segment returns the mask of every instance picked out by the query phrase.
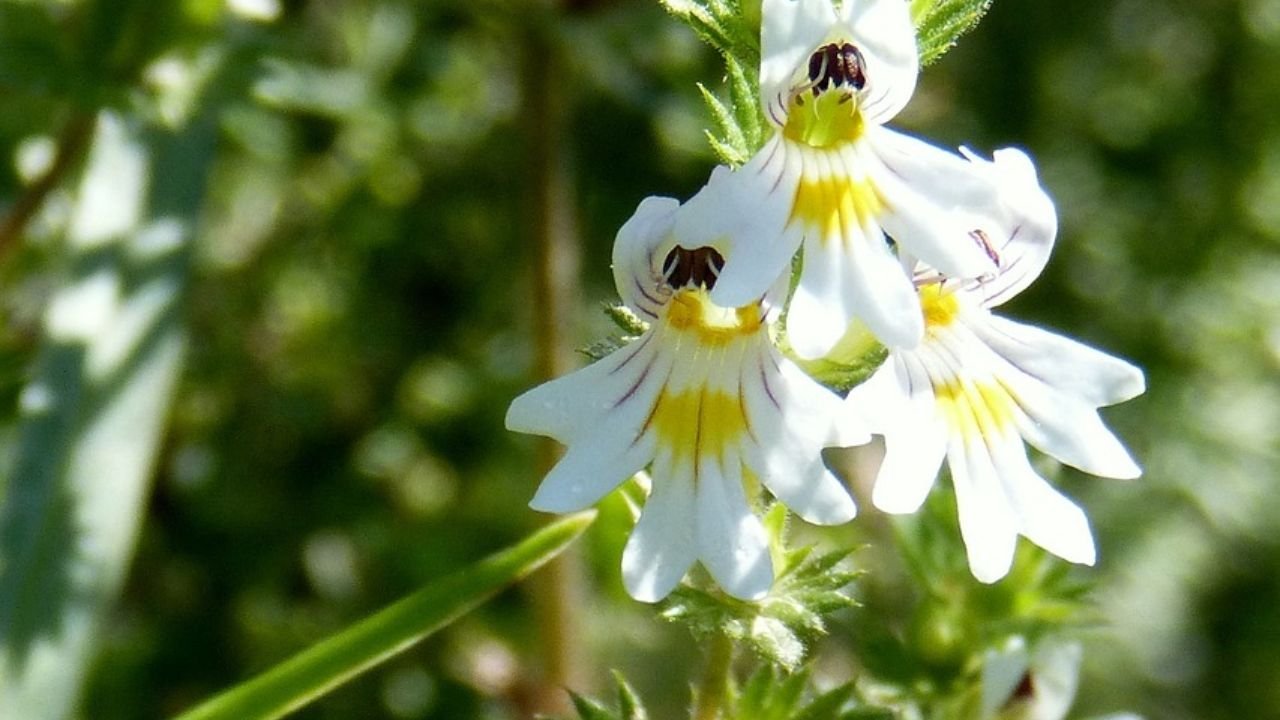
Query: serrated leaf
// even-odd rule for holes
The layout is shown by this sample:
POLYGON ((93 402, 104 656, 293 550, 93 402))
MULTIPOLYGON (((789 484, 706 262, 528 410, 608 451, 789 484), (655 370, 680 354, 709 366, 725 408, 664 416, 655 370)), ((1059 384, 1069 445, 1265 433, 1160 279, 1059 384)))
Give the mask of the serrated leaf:
POLYGON ((638 336, 649 330, 649 324, 624 305, 620 304, 605 304, 604 309, 605 314, 628 336, 638 336))
POLYGON ((755 602, 738 600, 716 589, 707 590, 689 585, 680 586, 664 603, 661 616, 668 620, 686 623, 699 637, 721 633, 748 646, 753 652, 771 664, 793 671, 803 662, 811 642, 826 632, 825 615, 858 604, 843 590, 857 574, 838 564, 850 554, 847 549, 815 555, 811 546, 786 551, 773 587, 767 597, 755 602))
POLYGON ((622 720, 648 720, 648 714, 638 696, 621 673, 615 670, 613 674, 618 693, 619 709, 622 720))
POLYGON ((570 691, 571 700, 580 720, 621 720, 618 716, 598 702, 589 698, 570 691))
POLYGON ((925 66, 935 61, 955 45, 959 37, 975 27, 991 6, 992 0, 912 0, 911 10, 917 29, 917 39, 921 66, 925 66))
POLYGON ((809 703, 791 718, 791 720, 835 720, 840 717, 843 708, 853 696, 854 688, 853 683, 847 683, 822 694, 809 703))

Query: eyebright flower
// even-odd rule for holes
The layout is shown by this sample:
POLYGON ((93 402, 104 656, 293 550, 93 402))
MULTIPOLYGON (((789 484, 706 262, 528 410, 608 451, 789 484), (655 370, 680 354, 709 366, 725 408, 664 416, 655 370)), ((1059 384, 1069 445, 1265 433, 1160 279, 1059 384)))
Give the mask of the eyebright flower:
POLYGON ((837 430, 842 400, 807 376, 774 347, 770 332, 786 289, 785 278, 763 295, 737 307, 719 307, 709 299, 725 260, 712 248, 681 249, 671 234, 679 204, 667 198, 648 198, 620 230, 614 249, 614 279, 623 302, 651 325, 639 338, 594 364, 529 391, 512 402, 507 417, 508 429, 551 436, 568 446, 567 453, 544 479, 530 506, 548 512, 568 512, 587 507, 644 467, 651 466, 652 489, 622 557, 623 576, 628 592, 638 600, 654 602, 670 593, 693 563, 699 560, 726 591, 744 600, 761 597, 769 590, 773 575, 766 534, 750 503, 757 481, 807 521, 824 524, 844 523, 856 514, 853 499, 821 460, 822 447, 867 442, 865 431, 837 430))
POLYGON ((924 322, 907 269, 916 257, 952 278, 976 278, 995 271, 993 261, 973 230, 999 244, 997 218, 1001 200, 990 180, 959 156, 883 127, 908 102, 916 83, 918 61, 914 30, 906 0, 844 0, 837 10, 830 0, 763 0, 761 90, 765 115, 777 132, 745 166, 733 172, 723 171, 689 202, 676 227, 677 236, 691 244, 713 246, 729 261, 710 299, 731 307, 758 296, 785 270, 799 247, 804 248, 802 272, 787 315, 787 338, 798 355, 809 359, 827 354, 856 317, 886 344, 911 348, 923 337, 924 322))
POLYGON ((1117 438, 1103 424, 1096 409, 1133 398, 1146 389, 1142 371, 1128 363, 1067 338, 993 315, 989 310, 1018 293, 1037 276, 1047 260, 1057 226, 1053 206, 1038 185, 1031 162, 1017 150, 997 152, 993 162, 972 158, 974 168, 1005 189, 1006 205, 1002 227, 1006 242, 988 247, 999 267, 994 275, 979 281, 952 280, 930 268, 918 267, 919 301, 926 326, 923 341, 913 349, 892 348, 887 361, 868 381, 851 391, 846 401, 861 423, 869 420, 873 433, 885 436, 885 457, 873 487, 873 504, 890 513, 910 513, 919 508, 933 483, 945 455, 957 496, 960 526, 974 577, 986 583, 1001 579, 1011 566, 1018 534, 1070 562, 1092 564, 1096 558, 1093 539, 1085 513, 1032 469, 1023 440, 1064 463, 1101 477, 1134 478, 1141 471, 1117 438))

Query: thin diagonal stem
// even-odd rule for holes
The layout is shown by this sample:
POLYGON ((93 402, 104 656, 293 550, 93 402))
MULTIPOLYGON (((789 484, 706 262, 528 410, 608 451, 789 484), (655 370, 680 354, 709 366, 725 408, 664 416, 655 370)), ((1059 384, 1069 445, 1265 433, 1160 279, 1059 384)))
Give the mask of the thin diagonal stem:
POLYGON ((56 142, 56 152, 53 162, 43 175, 36 179, 17 200, 8 214, 0 223, 0 260, 18 243, 30 219, 39 211, 47 197, 80 158, 88 146, 93 133, 95 114, 77 111, 63 128, 56 142))

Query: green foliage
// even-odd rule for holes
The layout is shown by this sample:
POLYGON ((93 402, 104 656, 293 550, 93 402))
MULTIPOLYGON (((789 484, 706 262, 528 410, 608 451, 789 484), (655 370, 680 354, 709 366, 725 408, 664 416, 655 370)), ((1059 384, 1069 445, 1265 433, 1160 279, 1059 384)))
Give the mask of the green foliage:
POLYGON ((649 325, 623 304, 617 303, 608 303, 603 306, 603 313, 622 331, 621 335, 616 334, 607 336, 578 351, 593 361, 597 361, 635 340, 648 329, 649 325))
POLYGON ((874 678, 880 693, 939 717, 963 719, 980 694, 983 666, 988 652, 1020 637, 1030 643, 1085 629, 1097 620, 1087 595, 1090 588, 1067 564, 1024 542, 1020 546, 1010 575, 994 585, 981 584, 971 576, 957 524, 954 493, 936 488, 918 515, 894 519, 893 548, 908 576, 904 583, 872 578, 864 584, 866 608, 853 625, 852 636, 870 676, 874 678))
POLYGON ((725 55, 728 91, 728 101, 723 101, 699 82, 698 87, 711 116, 713 128, 706 131, 707 137, 713 149, 722 162, 732 167, 737 167, 746 163, 763 144, 767 138, 766 127, 760 110, 758 80, 753 69, 749 70, 733 55, 725 55))
POLYGON ((748 0, 746 7, 738 0, 661 0, 664 8, 691 28, 705 42, 728 58, 735 60, 739 66, 754 68, 758 66, 760 58, 759 33, 759 3, 748 0))
POLYGON ((578 694, 571 692, 571 699, 580 720, 648 720, 649 716, 637 694, 621 673, 614 671, 613 676, 618 698, 618 707, 615 711, 596 701, 578 694))
POLYGON ((714 586, 681 585, 662 604, 661 617, 685 624, 699 637, 721 634, 744 644, 768 662, 790 671, 798 669, 806 658, 813 642, 827 632, 826 615, 858 605, 857 601, 845 590, 860 573, 848 567, 846 561, 853 550, 816 551, 815 545, 791 549, 783 547, 782 539, 786 514, 784 506, 776 505, 766 514, 766 525, 775 539, 774 550, 775 582, 768 595, 759 601, 744 601, 729 596, 714 586))
POLYGON ((763 144, 767 135, 759 100, 758 69, 759 61, 759 4, 749 2, 746 8, 737 0, 663 0, 663 6, 675 16, 690 26, 701 39, 719 52, 725 64, 727 99, 722 99, 700 82, 698 87, 711 118, 712 127, 705 132, 709 142, 719 159, 730 167, 742 166, 763 144))
POLYGON ((477 563, 456 574, 441 579, 251 679, 220 694, 181 715, 179 720, 240 720, 244 718, 278 718, 307 705, 347 681, 406 650, 477 607, 506 586, 528 575, 561 553, 589 527, 595 515, 589 512, 566 517, 541 529, 518 544, 477 563))
POLYGON ((917 28, 917 42, 921 65, 925 67, 938 59, 956 44, 961 36, 976 26, 991 6, 993 0, 911 0, 911 14, 917 28))

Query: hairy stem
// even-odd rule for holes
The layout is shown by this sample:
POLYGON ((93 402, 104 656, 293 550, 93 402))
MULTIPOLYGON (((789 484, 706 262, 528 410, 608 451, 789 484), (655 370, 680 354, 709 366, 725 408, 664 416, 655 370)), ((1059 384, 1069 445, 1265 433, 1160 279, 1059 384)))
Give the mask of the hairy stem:
POLYGON ((707 664, 698 686, 693 715, 693 720, 719 720, 722 716, 722 712, 727 699, 734 648, 733 641, 724 633, 717 633, 712 637, 708 650, 707 664))

